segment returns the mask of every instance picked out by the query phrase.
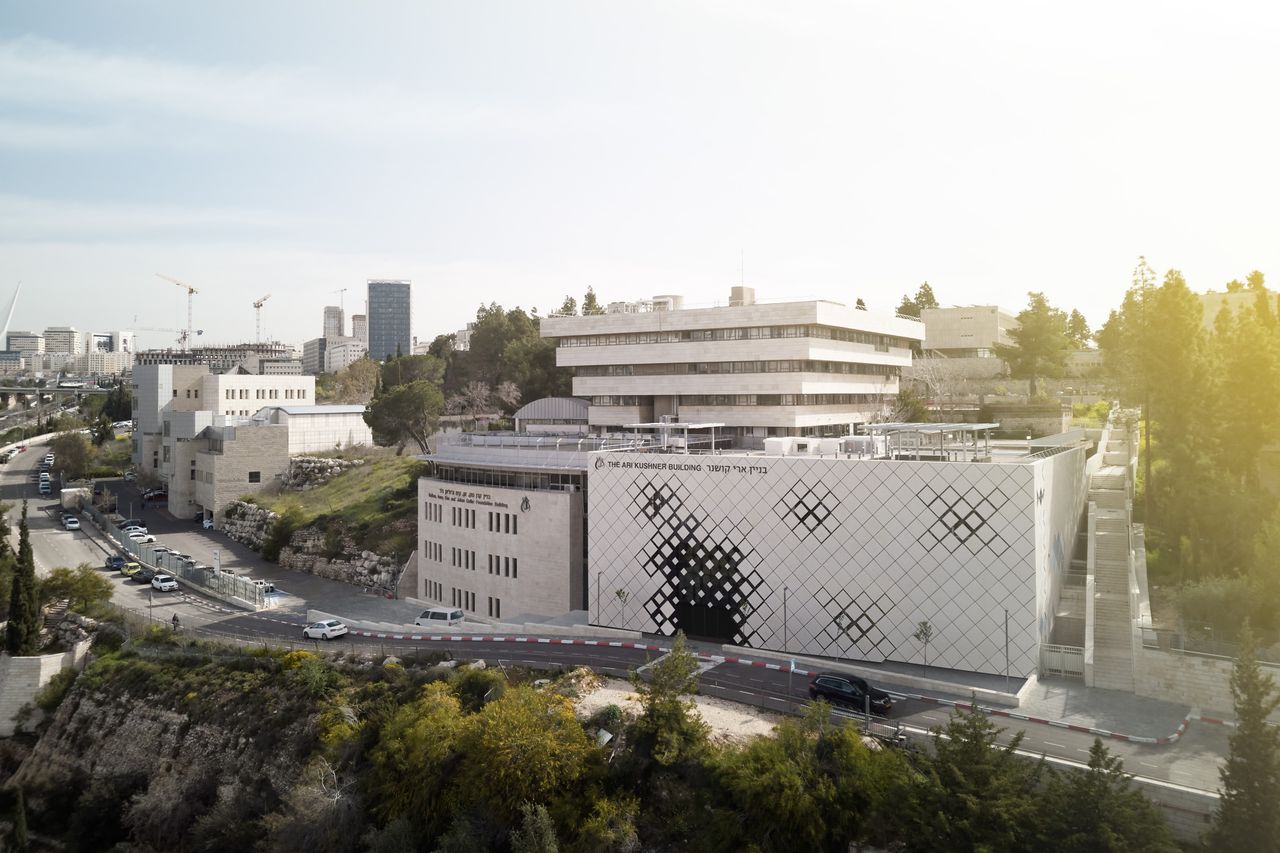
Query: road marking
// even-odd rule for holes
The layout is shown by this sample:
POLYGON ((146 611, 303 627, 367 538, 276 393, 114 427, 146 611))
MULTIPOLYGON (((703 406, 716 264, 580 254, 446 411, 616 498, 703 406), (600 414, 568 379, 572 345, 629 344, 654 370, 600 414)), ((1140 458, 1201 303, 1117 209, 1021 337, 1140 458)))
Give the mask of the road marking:
POLYGON ((1081 748, 1077 748, 1077 751, 1082 753, 1089 754, 1091 751, 1088 749, 1081 748))
POLYGON ((1145 767, 1154 768, 1158 769, 1159 765, 1143 761, 1138 762, 1145 767))
POLYGON ((1062 749, 1066 749, 1066 746, 1058 743, 1047 741, 1044 741, 1045 745, 1062 749))

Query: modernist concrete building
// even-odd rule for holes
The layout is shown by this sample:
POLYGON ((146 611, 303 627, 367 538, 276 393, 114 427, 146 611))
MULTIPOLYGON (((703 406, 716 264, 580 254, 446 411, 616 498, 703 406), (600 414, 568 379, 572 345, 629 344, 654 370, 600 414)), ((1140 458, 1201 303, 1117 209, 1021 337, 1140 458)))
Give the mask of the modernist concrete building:
POLYGON ((352 330, 351 336, 365 344, 367 348, 368 342, 368 323, 367 316, 363 314, 355 314, 351 316, 352 330))
POLYGON ((45 352, 45 341, 42 335, 28 331, 12 331, 7 334, 6 350, 20 352, 24 358, 29 358, 35 353, 45 352))
POLYGON ((365 342, 355 337, 334 337, 327 339, 324 351, 324 372, 331 373, 337 373, 348 368, 351 364, 367 356, 368 352, 365 342))
POLYGON ((408 355, 412 354, 412 311, 411 282, 403 280, 371 280, 367 282, 368 292, 367 314, 368 320, 368 351, 373 359, 380 361, 397 354, 408 355))
POLYGON ((1052 641, 1060 593, 1069 567, 1087 496, 1086 447, 1073 439, 1030 455, 1022 442, 1002 448, 980 438, 985 428, 972 425, 882 425, 847 439, 771 438, 760 452, 691 453, 672 439, 684 426, 675 423, 656 435, 597 437, 569 435, 461 435, 440 444, 419 484, 419 598, 463 609, 474 619, 513 622, 580 609, 592 624, 670 636, 677 631, 726 643, 790 653, 878 662, 921 663, 923 650, 912 636, 923 620, 934 628, 929 662, 957 670, 1024 677, 1038 670, 1040 645, 1052 641))
POLYGON ((832 302, 815 301, 757 304, 751 288, 735 287, 728 307, 684 309, 680 296, 662 296, 640 303, 613 303, 603 315, 549 317, 540 322, 541 335, 557 339, 557 365, 574 369, 573 395, 590 399, 589 422, 593 429, 606 432, 665 419, 722 424, 721 436, 741 445, 756 444, 773 435, 847 435, 855 425, 885 415, 898 392, 900 371, 911 364, 911 348, 924 340, 924 326, 917 321, 863 311, 832 302))
POLYGON ((79 353, 83 351, 83 339, 80 331, 72 327, 49 327, 44 331, 45 351, 63 353, 79 353))
POLYGON ((302 373, 309 375, 315 375, 324 371, 328 340, 325 336, 305 341, 303 345, 302 358, 302 373))
MULTIPOLYGON (((208 365, 137 364, 132 372, 134 435, 133 462, 141 476, 162 478, 162 464, 166 462, 164 432, 167 414, 178 412, 207 412, 210 416, 225 415, 247 417, 271 403, 306 405, 314 402, 314 377, 275 375, 255 375, 236 372, 220 374, 211 373, 208 365)), ((191 428, 194 436, 194 421, 191 428)))
POLYGON ((996 306, 965 306, 921 310, 921 319, 925 327, 924 350, 928 353, 954 358, 995 358, 995 346, 1010 345, 1009 330, 1017 328, 1018 324, 1014 315, 996 306))
POLYGON ((361 445, 370 446, 374 443, 371 430, 364 419, 365 406, 329 404, 325 405, 280 406, 265 407, 253 416, 255 422, 283 425, 288 428, 288 451, 290 455, 324 452, 361 445))

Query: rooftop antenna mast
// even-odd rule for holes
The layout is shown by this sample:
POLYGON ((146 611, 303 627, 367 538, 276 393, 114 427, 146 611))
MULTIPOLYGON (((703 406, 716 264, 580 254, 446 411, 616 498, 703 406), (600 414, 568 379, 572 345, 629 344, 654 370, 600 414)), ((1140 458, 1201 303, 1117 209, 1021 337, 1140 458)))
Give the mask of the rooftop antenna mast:
POLYGON ((180 339, 183 350, 187 349, 187 343, 193 338, 193 296, 200 291, 185 283, 173 278, 157 273, 157 277, 170 282, 187 290, 187 321, 186 334, 180 339))
POLYGON ((261 310, 264 303, 270 298, 271 294, 268 294, 252 303, 256 313, 256 341, 261 344, 261 310))

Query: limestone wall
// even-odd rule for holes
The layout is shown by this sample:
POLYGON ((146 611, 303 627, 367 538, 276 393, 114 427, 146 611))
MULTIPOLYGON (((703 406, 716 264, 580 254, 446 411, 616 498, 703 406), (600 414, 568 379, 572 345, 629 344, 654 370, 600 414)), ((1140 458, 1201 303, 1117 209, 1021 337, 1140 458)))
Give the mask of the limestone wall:
MULTIPOLYGON (((1205 711, 1229 712, 1232 706, 1230 683, 1232 663, 1229 659, 1139 647, 1135 668, 1135 692, 1139 695, 1190 705, 1205 711)), ((1269 673, 1276 683, 1280 685, 1280 666, 1262 665, 1263 671, 1269 673)), ((1270 717, 1272 722, 1280 725, 1280 709, 1270 717)))
POLYGON ((7 653, 0 654, 0 737, 8 737, 15 733, 17 719, 22 707, 33 701, 39 690, 64 668, 82 666, 91 644, 87 640, 79 643, 69 651, 63 653, 33 656, 10 657, 7 653))
POLYGON ((228 503, 218 528, 233 540, 249 546, 259 552, 278 514, 257 505, 237 500, 228 503))

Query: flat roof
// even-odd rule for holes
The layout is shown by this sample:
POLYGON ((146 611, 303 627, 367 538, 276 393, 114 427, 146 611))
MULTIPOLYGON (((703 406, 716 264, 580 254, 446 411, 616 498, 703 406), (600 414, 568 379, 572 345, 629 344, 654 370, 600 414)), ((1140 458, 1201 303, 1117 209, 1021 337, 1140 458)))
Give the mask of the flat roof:
POLYGON ((277 409, 292 415, 321 414, 350 414, 361 413, 365 412, 365 406, 352 404, 322 404, 307 406, 265 406, 264 409, 277 409))
POLYGON ((637 429, 650 428, 654 429, 663 428, 690 429, 698 429, 721 428, 726 425, 723 423, 697 423, 675 422, 656 422, 652 423, 643 423, 627 424, 623 425, 623 429, 637 429))
POLYGON ((978 432, 999 429, 1001 425, 997 423, 938 423, 916 422, 862 424, 861 426, 869 432, 894 432, 928 434, 934 434, 954 432, 978 432))

